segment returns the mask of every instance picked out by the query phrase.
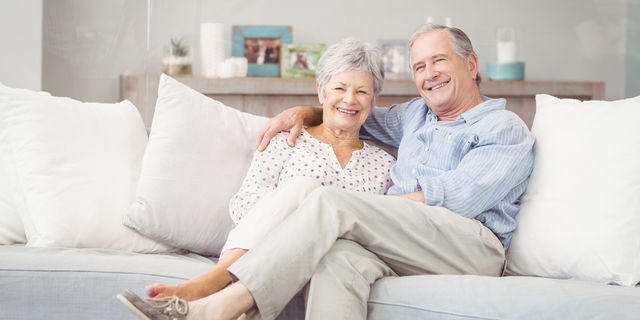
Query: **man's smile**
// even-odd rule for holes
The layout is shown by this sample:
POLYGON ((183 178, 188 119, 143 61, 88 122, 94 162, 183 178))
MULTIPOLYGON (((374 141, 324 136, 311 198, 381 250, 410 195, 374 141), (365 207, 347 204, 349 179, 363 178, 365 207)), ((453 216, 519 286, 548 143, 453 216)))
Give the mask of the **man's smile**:
POLYGON ((428 88, 426 89, 430 91, 436 90, 443 87, 449 83, 449 81, 445 81, 445 82, 440 83, 432 87, 428 88))

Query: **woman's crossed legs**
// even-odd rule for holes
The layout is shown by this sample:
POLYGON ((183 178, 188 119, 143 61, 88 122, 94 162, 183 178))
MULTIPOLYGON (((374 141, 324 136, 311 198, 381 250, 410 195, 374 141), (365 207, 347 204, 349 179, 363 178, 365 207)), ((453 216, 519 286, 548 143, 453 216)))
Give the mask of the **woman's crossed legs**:
POLYGON ((150 297, 157 298, 175 296, 190 301, 205 297, 221 290, 231 283, 232 279, 226 269, 240 258, 250 249, 254 247, 262 240, 297 208, 307 195, 320 186, 320 182, 312 178, 304 177, 298 177, 283 184, 276 189, 264 196, 230 233, 219 260, 213 268, 198 276, 185 282, 175 285, 155 284, 147 287, 147 293, 150 297))

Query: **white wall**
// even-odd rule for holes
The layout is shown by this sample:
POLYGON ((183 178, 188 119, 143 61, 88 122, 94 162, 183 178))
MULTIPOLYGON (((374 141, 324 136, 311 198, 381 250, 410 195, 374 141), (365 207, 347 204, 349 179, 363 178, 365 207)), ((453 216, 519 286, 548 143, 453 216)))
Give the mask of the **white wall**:
POLYGON ((626 96, 631 97, 640 95, 640 0, 629 0, 628 6, 627 35, 627 47, 626 54, 627 58, 626 67, 626 96))
MULTIPOLYGON (((625 96, 626 82, 630 81, 626 74, 627 9, 629 0, 511 0, 468 0, 446 1, 422 0, 349 0, 298 1, 290 0, 184 0, 180 1, 168 0, 53 0, 44 2, 44 88, 60 95, 67 95, 80 99, 100 101, 116 101, 118 96, 118 75, 125 73, 160 72, 160 61, 163 47, 171 36, 183 36, 191 41, 193 50, 197 53, 199 22, 219 22, 227 24, 272 24, 293 26, 293 42, 317 42, 330 44, 348 36, 354 36, 372 42, 382 39, 405 39, 430 15, 436 23, 444 23, 445 16, 451 17, 454 25, 468 33, 479 55, 482 75, 487 62, 496 59, 495 33, 498 27, 511 26, 517 29, 519 59, 526 62, 526 78, 540 80, 581 80, 606 82, 606 99, 618 99, 625 96), (149 45, 147 50, 147 2, 152 3, 149 45)), ((196 59, 194 70, 198 71, 199 63, 196 59)))
POLYGON ((0 41, 2 41, 0 57, 0 82, 11 87, 18 87, 38 90, 42 89, 42 0, 0 0, 0 41))

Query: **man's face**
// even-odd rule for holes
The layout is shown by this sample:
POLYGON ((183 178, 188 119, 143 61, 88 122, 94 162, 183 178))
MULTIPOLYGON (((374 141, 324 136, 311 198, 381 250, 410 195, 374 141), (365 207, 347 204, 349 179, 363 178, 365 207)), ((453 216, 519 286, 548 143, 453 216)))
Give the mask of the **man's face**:
POLYGON ((449 36, 444 30, 433 30, 416 39, 411 49, 411 65, 418 91, 432 111, 440 117, 447 118, 447 115, 456 115, 476 105, 473 92, 477 92, 475 77, 477 73, 477 57, 472 54, 466 59, 460 58, 452 48, 449 36))

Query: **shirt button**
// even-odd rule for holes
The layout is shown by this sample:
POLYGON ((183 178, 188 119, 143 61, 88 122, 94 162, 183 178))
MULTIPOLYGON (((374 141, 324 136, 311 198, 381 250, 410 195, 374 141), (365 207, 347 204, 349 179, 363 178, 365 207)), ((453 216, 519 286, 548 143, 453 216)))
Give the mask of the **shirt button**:
POLYGON ((413 169, 412 172, 413 175, 417 174, 416 173, 416 169, 413 169))
POLYGON ((425 149, 425 151, 429 151, 429 146, 426 146, 425 149))

